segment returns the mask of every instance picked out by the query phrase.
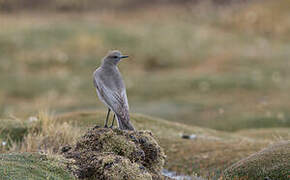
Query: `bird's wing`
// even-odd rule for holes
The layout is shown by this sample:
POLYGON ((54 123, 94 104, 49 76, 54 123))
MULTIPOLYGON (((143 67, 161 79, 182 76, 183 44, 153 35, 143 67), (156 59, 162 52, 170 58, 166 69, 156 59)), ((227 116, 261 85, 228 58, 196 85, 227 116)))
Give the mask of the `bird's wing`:
POLYGON ((102 98, 102 99, 114 112, 118 114, 122 114, 127 113, 123 111, 128 111, 129 107, 127 98, 126 91, 125 89, 119 92, 118 91, 114 91, 109 88, 105 85, 106 84, 101 82, 103 81, 96 81, 96 80, 94 81, 95 87, 96 87, 99 94, 102 98))

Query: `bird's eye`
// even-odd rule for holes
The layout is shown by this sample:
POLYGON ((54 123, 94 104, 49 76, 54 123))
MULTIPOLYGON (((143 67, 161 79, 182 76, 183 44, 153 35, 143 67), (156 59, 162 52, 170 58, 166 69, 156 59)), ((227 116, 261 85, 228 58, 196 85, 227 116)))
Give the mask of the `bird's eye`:
POLYGON ((118 56, 113 56, 113 58, 118 58, 118 56))

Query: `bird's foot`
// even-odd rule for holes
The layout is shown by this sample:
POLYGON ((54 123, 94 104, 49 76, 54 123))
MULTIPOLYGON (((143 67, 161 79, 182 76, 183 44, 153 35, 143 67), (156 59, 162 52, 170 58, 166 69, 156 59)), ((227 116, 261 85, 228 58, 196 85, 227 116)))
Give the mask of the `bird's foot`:
POLYGON ((108 128, 107 124, 106 126, 105 124, 104 128, 108 128))
POLYGON ((113 129, 114 126, 112 125, 108 127, 111 129, 113 129))

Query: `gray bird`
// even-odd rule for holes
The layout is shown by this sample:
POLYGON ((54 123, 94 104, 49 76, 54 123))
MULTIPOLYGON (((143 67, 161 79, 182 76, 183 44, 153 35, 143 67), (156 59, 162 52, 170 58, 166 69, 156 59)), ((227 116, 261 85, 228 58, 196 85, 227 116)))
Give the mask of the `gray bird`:
POLYGON ((108 122, 110 111, 114 112, 113 122, 110 128, 112 128, 114 123, 115 117, 116 115, 117 119, 118 127, 122 130, 135 130, 133 126, 130 122, 129 112, 129 108, 125 85, 122 78, 121 74, 118 69, 117 64, 122 60, 120 59, 128 58, 128 56, 122 55, 120 51, 115 50, 110 52, 102 59, 102 63, 100 67, 96 69, 94 73, 93 72, 94 85, 96 89, 99 99, 108 107, 108 110, 105 123, 105 127, 108 128, 108 122))

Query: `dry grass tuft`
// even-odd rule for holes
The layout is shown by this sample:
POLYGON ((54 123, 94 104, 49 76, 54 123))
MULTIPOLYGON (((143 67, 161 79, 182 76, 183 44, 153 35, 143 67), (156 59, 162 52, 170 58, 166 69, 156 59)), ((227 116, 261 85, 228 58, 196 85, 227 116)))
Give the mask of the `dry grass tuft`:
POLYGON ((80 134, 80 129, 69 124, 68 122, 58 123, 56 118, 52 115, 45 111, 40 111, 35 122, 33 122, 22 142, 18 143, 13 143, 9 151, 32 152, 38 151, 46 153, 56 153, 62 145, 71 143, 76 141, 80 134))

